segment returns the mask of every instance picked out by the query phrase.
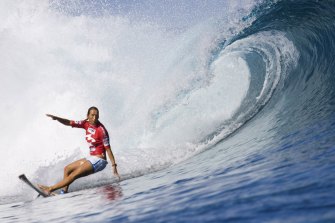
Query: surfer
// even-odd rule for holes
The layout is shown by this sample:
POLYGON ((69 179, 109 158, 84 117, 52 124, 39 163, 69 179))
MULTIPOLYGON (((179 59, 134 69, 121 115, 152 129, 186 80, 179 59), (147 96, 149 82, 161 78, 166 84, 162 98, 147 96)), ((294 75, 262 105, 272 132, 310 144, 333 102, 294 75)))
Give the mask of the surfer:
POLYGON ((63 188, 60 193, 68 193, 69 185, 77 179, 100 171, 104 169, 107 165, 106 154, 107 153, 112 165, 114 174, 120 181, 120 177, 117 170, 117 165, 109 143, 109 136, 107 131, 103 124, 99 122, 99 112, 98 108, 94 107, 90 107, 88 110, 86 119, 81 121, 74 121, 58 117, 53 115, 47 114, 47 116, 65 125, 77 128, 81 128, 85 129, 86 133, 86 141, 88 142, 90 151, 90 156, 86 158, 80 159, 68 165, 64 169, 64 175, 63 180, 52 186, 37 185, 46 193, 50 194, 54 191, 63 188))

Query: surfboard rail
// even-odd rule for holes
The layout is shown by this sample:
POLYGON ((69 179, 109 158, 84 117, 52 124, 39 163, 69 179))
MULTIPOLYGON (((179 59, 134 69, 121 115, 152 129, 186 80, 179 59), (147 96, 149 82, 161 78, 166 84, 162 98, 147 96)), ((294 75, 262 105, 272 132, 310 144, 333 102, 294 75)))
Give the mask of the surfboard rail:
POLYGON ((44 197, 48 197, 50 196, 41 190, 36 186, 32 183, 30 181, 25 175, 26 174, 21 174, 20 176, 19 174, 19 179, 21 180, 33 189, 40 195, 44 197))

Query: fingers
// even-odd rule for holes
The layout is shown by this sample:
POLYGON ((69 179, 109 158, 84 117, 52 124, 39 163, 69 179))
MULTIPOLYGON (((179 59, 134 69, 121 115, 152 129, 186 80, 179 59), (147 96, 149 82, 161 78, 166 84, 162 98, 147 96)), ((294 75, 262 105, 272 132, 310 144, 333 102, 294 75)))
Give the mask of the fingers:
POLYGON ((121 179, 122 178, 118 175, 120 174, 116 174, 116 176, 118 179, 119 182, 121 179))
POLYGON ((114 170, 114 174, 118 179, 119 182, 121 179, 120 175, 118 174, 117 170, 114 170))
POLYGON ((50 114, 47 114, 45 115, 53 119, 54 120, 56 120, 56 117, 55 116, 50 114))

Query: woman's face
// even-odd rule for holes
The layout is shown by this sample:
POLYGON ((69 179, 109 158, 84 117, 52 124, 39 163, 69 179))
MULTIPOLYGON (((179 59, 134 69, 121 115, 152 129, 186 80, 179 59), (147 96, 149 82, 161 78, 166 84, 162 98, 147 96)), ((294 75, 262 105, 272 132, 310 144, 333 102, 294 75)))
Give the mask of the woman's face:
POLYGON ((89 123, 93 125, 97 124, 99 118, 99 114, 97 110, 93 109, 91 109, 89 113, 87 118, 88 118, 89 123))

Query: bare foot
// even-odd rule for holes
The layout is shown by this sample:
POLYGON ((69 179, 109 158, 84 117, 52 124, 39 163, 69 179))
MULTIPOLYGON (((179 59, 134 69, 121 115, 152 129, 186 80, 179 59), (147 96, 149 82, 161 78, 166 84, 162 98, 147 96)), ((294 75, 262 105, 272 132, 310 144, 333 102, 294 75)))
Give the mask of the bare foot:
POLYGON ((50 187, 38 184, 36 185, 38 186, 40 190, 42 190, 45 194, 50 195, 52 194, 51 191, 50 187))

